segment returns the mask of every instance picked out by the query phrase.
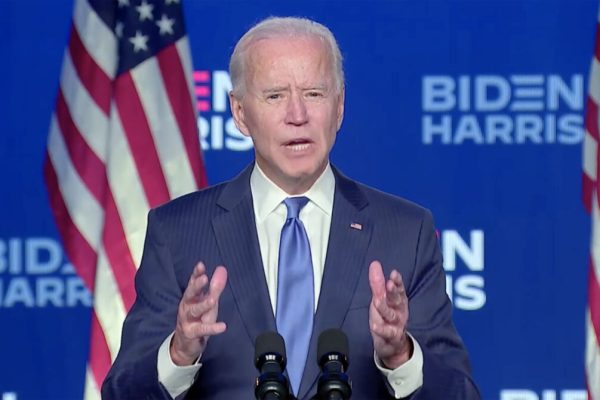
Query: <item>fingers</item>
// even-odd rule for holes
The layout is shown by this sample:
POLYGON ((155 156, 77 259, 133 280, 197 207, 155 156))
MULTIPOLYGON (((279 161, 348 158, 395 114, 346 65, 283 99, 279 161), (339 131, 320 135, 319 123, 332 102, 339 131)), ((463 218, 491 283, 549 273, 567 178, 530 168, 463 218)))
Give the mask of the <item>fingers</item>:
POLYGON ((387 342, 391 342, 399 340, 404 336, 406 324, 408 319, 408 301, 405 288, 400 273, 396 270, 392 271, 388 280, 386 281, 384 276, 383 269, 379 261, 374 261, 370 264, 369 271, 369 281, 373 296, 369 316, 369 322, 372 333, 387 342))
MULTIPOLYGON (((226 285, 227 279, 227 270, 222 266, 217 266, 210 282, 206 273, 206 269, 203 263, 199 262, 193 270, 187 287, 180 303, 178 318, 179 324, 184 326, 188 329, 187 325, 192 325, 196 322, 208 325, 216 323, 218 305, 219 299, 226 285)), ((203 328, 195 328, 189 328, 186 336, 194 332, 204 332, 203 328)), ((220 332, 222 327, 219 326, 214 329, 210 328, 207 332, 220 332)))
POLYGON ((400 310, 397 310, 389 306, 386 301, 380 300, 382 299, 378 299, 374 301, 374 306, 379 315, 384 322, 390 323, 394 323, 398 322, 399 318, 399 314, 400 310))
POLYGON ((226 324, 224 322, 204 323, 206 322, 197 321, 185 325, 182 330, 186 338, 195 339, 217 335, 225 332, 226 328, 226 324))
POLYGON ((201 301, 196 303, 189 304, 187 308, 187 316, 189 320, 200 320, 206 314, 216 307, 216 302, 213 298, 209 297, 201 301))
POLYGON ((206 269, 203 263, 199 262, 193 270, 182 298, 182 301, 190 301, 194 299, 199 299, 204 292, 204 288, 208 282, 208 278, 206 274, 206 269))
POLYGON ((205 265, 200 261, 193 270, 179 306, 175 331, 170 348, 170 353, 173 361, 178 365, 189 365, 200 356, 204 350, 209 337, 223 333, 226 329, 226 323, 217 321, 219 299, 224 290, 227 280, 227 271, 222 265, 216 268, 211 279, 207 277, 205 265))
POLYGON ((218 301, 218 300, 224 289, 226 285, 227 281, 227 270, 222 266, 218 266, 215 270, 212 277, 210 282, 209 295, 213 298, 218 301))
POLYGON ((369 283, 374 298, 375 297, 380 297, 384 296, 385 292, 385 279, 382 266, 379 261, 376 260, 370 263, 369 270, 369 283))
POLYGON ((387 342, 392 342, 401 340, 404 333, 403 327, 387 324, 379 324, 373 323, 375 324, 371 324, 371 332, 387 342))
POLYGON ((392 270, 390 277, 386 282, 381 263, 376 260, 369 265, 369 282, 374 300, 379 299, 385 299, 389 307, 401 307, 406 300, 406 293, 400 273, 396 270, 392 270))
POLYGON ((391 307, 397 308, 402 306, 407 300, 405 288, 403 283, 402 278, 399 272, 395 270, 393 270, 390 275, 390 279, 386 283, 386 293, 385 297, 386 299, 386 303, 391 307))

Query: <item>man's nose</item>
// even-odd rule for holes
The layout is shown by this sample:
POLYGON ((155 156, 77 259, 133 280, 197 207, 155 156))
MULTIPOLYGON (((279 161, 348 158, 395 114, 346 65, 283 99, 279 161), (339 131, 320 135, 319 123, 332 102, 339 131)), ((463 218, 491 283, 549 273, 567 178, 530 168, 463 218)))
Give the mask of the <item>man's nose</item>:
POLYGON ((285 123, 296 125, 301 125, 305 124, 308 120, 308 115, 306 105, 302 96, 300 93, 292 93, 289 99, 287 106, 286 119, 285 123))

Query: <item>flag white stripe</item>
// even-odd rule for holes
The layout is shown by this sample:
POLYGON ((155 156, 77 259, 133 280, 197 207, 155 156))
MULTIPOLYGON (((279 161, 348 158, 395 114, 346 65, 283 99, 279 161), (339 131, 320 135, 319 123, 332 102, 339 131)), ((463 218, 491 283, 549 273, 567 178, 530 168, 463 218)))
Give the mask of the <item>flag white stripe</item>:
POLYGON ((583 169, 585 173, 591 180, 596 181, 597 177, 597 155, 598 145, 596 141, 590 134, 586 128, 585 132, 583 148, 583 169))
MULTIPOLYGON (((56 174, 58 182, 49 187, 52 198, 61 196, 72 222, 57 219, 59 224, 71 223, 95 253, 90 265, 84 259, 75 269, 94 276, 94 318, 99 324, 90 344, 90 359, 86 369, 84 399, 101 399, 100 386, 110 360, 115 358, 120 347, 121 325, 135 294, 126 279, 130 279, 132 272, 111 264, 109 248, 104 248, 104 233, 121 235, 117 230, 123 229, 124 237, 107 238, 120 241, 119 246, 127 247, 137 268, 141 261, 149 204, 135 159, 137 152, 157 149, 159 166, 152 166, 153 171, 162 168, 170 198, 197 189, 188 153, 198 154, 199 148, 187 150, 173 110, 180 104, 171 105, 156 63, 156 54, 151 55, 155 75, 151 80, 145 75, 142 84, 137 84, 153 137, 149 143, 143 143, 133 152, 123 128, 123 121, 115 105, 116 93, 112 92, 119 58, 119 41, 115 34, 91 5, 96 4, 105 9, 108 18, 116 17, 116 2, 101 4, 94 0, 75 0, 72 31, 79 38, 72 37, 64 57, 59 94, 64 100, 66 109, 52 117, 48 142, 49 161, 46 167, 56 174), (114 201, 118 217, 107 214, 105 200, 95 197, 102 193, 95 185, 109 185, 105 189, 114 201), (68 136, 73 132, 61 132, 62 112, 72 121, 81 138, 68 136), (89 175, 77 169, 88 163, 78 157, 93 156, 94 167, 107 169, 89 175), (78 70, 80 61, 84 63, 92 59, 95 64, 89 71, 78 70), (154 101, 161 99, 159 105, 149 105, 150 95, 155 95, 154 101), (72 144, 75 151, 82 150, 85 154, 70 154, 72 144), (78 71, 84 73, 93 72, 95 76, 79 76, 78 71), (155 117, 167 113, 166 119, 161 121, 155 117), (162 139, 159 135, 166 135, 170 140, 162 139), (107 216, 113 220, 105 221, 107 216)), ((184 70, 191 75, 192 68, 187 39, 182 39, 176 45, 184 70)), ((188 93, 184 100, 190 99, 195 108, 195 99, 192 83, 188 76, 188 93)), ((75 255, 69 235, 63 238, 70 257, 75 255)), ((181 11, 173 7, 167 7, 165 13, 181 11)), ((53 204, 55 213, 61 211, 61 204, 53 204)), ((137 94, 117 93, 125 98, 137 94)), ((133 23, 138 30, 137 22, 132 19, 123 23, 133 23)), ((149 196, 163 196, 163 193, 148 193, 149 196)), ((137 16, 132 4, 130 11, 132 16, 137 16)), ((189 105, 180 111, 189 114, 189 105)), ((147 177, 143 179, 162 179, 162 177, 147 177)), ((195 135, 188 139, 195 141, 199 138, 195 135)), ((152 24, 139 29, 152 29, 152 24)), ((124 260, 127 268, 130 261, 124 260)), ((156 190, 151 184, 149 190, 156 190)))
POLYGON ((91 57, 95 60, 99 67, 107 74, 110 79, 114 79, 117 66, 118 43, 116 37, 113 33, 99 17, 86 0, 76 1, 73 18, 73 22, 78 34, 91 57))
POLYGON ((586 347, 586 370, 588 387, 591 395, 591 399, 600 399, 600 379, 597 378, 600 377, 600 343, 597 342, 595 333, 592 324, 589 308, 586 313, 586 320, 587 336, 586 347))
POLYGON ((104 215, 104 211, 87 188, 75 169, 72 163, 55 117, 54 115, 51 121, 51 125, 48 143, 48 152, 58 180, 59 189, 67 209, 72 220, 78 230, 93 249, 96 250, 100 241, 104 215))
POLYGON ((100 392, 95 380, 94 376, 89 365, 86 366, 85 384, 84 395, 84 399, 89 400, 101 400, 100 392))
POLYGON ((591 250, 591 254, 593 261, 593 265, 596 277, 600 277, 600 210, 598 206, 597 195, 598 195, 595 191, 592 196, 592 227, 591 250))
POLYGON ((103 247, 101 247, 98 256, 95 284, 94 293, 94 307, 97 317, 105 336, 109 350, 111 354, 111 359, 115 359, 119 349, 120 345, 122 322, 125 318, 126 314, 126 309, 121 296, 115 295, 120 292, 116 282, 113 271, 110 266, 103 247))
POLYGON ((184 143, 165 88, 158 62, 154 57, 139 65, 131 71, 132 77, 141 101, 144 112, 147 118, 169 192, 170 198, 174 198, 189 192, 189 187, 195 187, 195 182, 187 155, 184 143))
POLYGON ((106 148, 108 129, 108 118, 100 109, 96 104, 85 87, 82 84, 76 72, 69 52, 65 53, 61 78, 61 89, 72 118, 81 135, 99 158, 105 163, 106 148))
POLYGON ((188 85, 189 93, 191 97, 191 103, 193 106, 194 110, 196 110, 196 97, 194 91, 193 73, 193 69, 191 57, 191 53, 189 50, 189 43, 187 35, 176 42, 176 48, 179 55, 184 72, 186 81, 188 85))
POLYGON ((146 217, 150 208, 127 140, 115 105, 113 102, 111 116, 111 128, 110 143, 111 155, 107 170, 109 185, 118 210, 128 246, 136 267, 140 265, 147 222, 146 217))
MULTIPOLYGON (((600 64, 596 57, 593 57, 592 60, 591 70, 590 74, 588 88, 589 86, 589 95, 594 101, 598 105, 600 105, 600 64)), ((595 121, 597 125, 599 121, 595 121)))

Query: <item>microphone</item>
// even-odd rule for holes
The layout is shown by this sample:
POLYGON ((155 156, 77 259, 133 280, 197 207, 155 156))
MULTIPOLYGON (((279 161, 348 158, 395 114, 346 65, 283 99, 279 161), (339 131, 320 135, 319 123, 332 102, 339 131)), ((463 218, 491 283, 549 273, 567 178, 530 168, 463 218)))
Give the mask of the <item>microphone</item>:
POLYGON ((273 331, 269 331, 263 333, 256 338, 255 345, 255 365, 260 374, 256 379, 255 390, 255 396, 257 400, 265 400, 290 399, 289 383, 283 372, 286 366, 286 352, 284 340, 281 335, 273 331))
POLYGON ((317 359, 322 371, 320 378, 319 376, 317 398, 320 400, 349 400, 352 393, 351 383, 346 373, 349 363, 348 355, 349 351, 348 341, 347 337, 341 329, 328 329, 320 334, 318 341, 317 352, 317 359))

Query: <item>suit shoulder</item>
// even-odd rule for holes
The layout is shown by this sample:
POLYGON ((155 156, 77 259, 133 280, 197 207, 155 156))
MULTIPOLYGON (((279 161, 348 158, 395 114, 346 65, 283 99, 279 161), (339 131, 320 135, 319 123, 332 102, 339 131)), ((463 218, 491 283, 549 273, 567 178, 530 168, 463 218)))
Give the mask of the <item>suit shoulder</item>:
POLYGON ((405 218, 409 218, 419 221, 426 219, 430 220, 433 218, 431 211, 423 206, 405 198, 389 193, 380 190, 361 183, 357 182, 358 187, 363 191, 369 201, 370 206, 374 208, 379 213, 386 214, 401 215, 405 218))
POLYGON ((151 210, 150 214, 161 220, 165 220, 183 218, 187 218, 199 212, 213 214, 216 209, 216 203, 226 183, 220 183, 206 188, 183 195, 167 202, 151 210))

